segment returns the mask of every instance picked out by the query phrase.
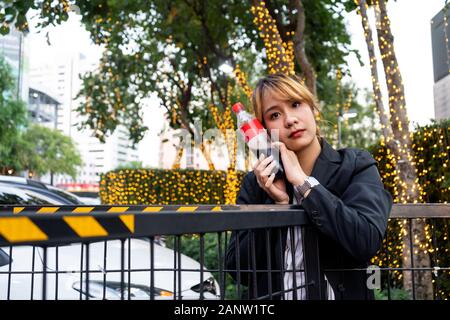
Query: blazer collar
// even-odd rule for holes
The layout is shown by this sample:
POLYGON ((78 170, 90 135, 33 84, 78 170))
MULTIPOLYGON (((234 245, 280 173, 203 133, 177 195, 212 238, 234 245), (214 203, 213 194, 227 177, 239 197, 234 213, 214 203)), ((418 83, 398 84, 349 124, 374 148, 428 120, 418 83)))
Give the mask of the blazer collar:
POLYGON ((322 149, 313 167, 311 175, 319 181, 323 186, 327 186, 331 178, 339 167, 342 161, 341 156, 338 151, 332 148, 330 144, 323 138, 321 138, 321 145, 322 149))

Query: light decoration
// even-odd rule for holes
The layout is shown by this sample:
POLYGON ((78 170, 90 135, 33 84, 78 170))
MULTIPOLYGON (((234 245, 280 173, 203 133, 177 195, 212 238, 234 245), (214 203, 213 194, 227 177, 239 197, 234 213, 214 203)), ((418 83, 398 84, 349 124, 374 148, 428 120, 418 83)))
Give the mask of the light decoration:
POLYGON ((233 71, 233 72, 237 81, 237 82, 243 90, 249 99, 251 99, 252 94, 252 90, 253 91, 249 85, 248 86, 247 79, 245 74, 241 69, 238 63, 233 71))
MULTIPOLYGON (((336 106, 336 118, 338 122, 341 111, 341 83, 342 75, 341 70, 338 66, 338 68, 336 71, 336 77, 337 81, 336 90, 336 97, 337 101, 336 106)), ((336 141, 338 141, 338 134, 339 136, 337 121, 334 125, 334 127, 336 135, 336 141)))
POLYGON ((293 49, 293 44, 284 44, 276 26, 276 22, 271 16, 266 6, 264 1, 260 1, 258 5, 251 7, 251 11, 254 17, 253 22, 257 26, 261 39, 263 40, 266 51, 266 55, 268 63, 268 70, 269 74, 279 73, 294 74, 293 54, 288 51, 293 49))
POLYGON ((180 204, 227 204, 227 192, 231 195, 226 186, 227 175, 234 177, 239 185, 243 177, 246 173, 241 171, 231 170, 224 171, 220 170, 211 171, 205 170, 182 169, 176 170, 142 169, 123 169, 106 173, 101 176, 100 187, 100 195, 102 203, 120 205, 144 205, 159 204, 163 205, 180 204))
MULTIPOLYGON (((382 177, 383 181, 392 181, 392 194, 395 203, 412 203, 423 202, 427 195, 423 187, 419 183, 419 178, 427 175, 431 168, 425 169, 419 172, 416 165, 424 162, 423 158, 417 159, 417 155, 411 155, 407 143, 399 144, 400 154, 406 154, 409 161, 411 161, 416 169, 417 177, 411 191, 419 190, 419 200, 412 201, 405 182, 399 181, 399 172, 396 171, 397 161, 402 159, 396 157, 389 148, 386 148, 386 154, 378 156, 377 161, 386 163, 386 168, 382 172, 382 177)), ((396 129, 400 133, 404 132, 401 141, 408 141, 406 134, 409 121, 407 117, 404 97, 398 94, 403 86, 403 83, 395 84, 391 77, 395 74, 399 74, 398 65, 394 68, 388 66, 385 71, 389 76, 387 80, 388 91, 394 93, 389 98, 389 103, 392 127, 396 129), (395 105, 399 105, 398 110, 403 113, 407 123, 402 123, 394 108, 395 105)), ((408 220, 397 220, 399 228, 399 232, 396 239, 391 239, 387 244, 389 252, 397 252, 401 258, 405 244, 393 247, 394 243, 399 244, 405 239, 408 234, 408 220)), ((432 252, 438 248, 432 248, 432 238, 430 234, 430 228, 423 219, 415 219, 418 221, 425 224, 424 234, 426 239, 419 239, 415 233, 414 238, 414 252, 421 250, 425 253, 432 252)), ((384 59, 394 58, 393 46, 387 40, 387 36, 383 34, 379 37, 380 45, 380 49, 385 53, 380 56, 384 59)), ((377 29, 382 30, 386 30, 385 26, 391 24, 387 16, 383 19, 377 21, 377 29)), ((382 136, 381 143, 382 147, 386 147, 388 141, 397 139, 392 135, 387 138, 386 142, 382 136)), ((442 166, 448 167, 448 148, 441 155, 445 155, 446 159, 442 166)), ((434 133, 425 131, 424 138, 424 143, 434 133)), ((397 279, 401 279, 403 275, 398 271, 393 271, 394 275, 397 279)), ((396 260, 391 267, 400 268, 400 261, 396 260)), ((372 82, 378 89, 380 85, 372 75, 372 82)), ((429 150, 434 158, 438 153, 434 154, 434 150, 429 150)), ((413 133, 409 133, 409 140, 412 141, 413 133)), ((360 1, 354 0, 356 5, 360 6, 360 1)), ((364 31, 367 40, 367 29, 365 26, 364 31)), ((437 182, 442 181, 443 177, 436 179, 437 182)), ((368 5, 364 0, 365 7, 367 11, 368 5)), ((367 20, 362 24, 368 26, 367 20)), ((424 184, 431 184, 427 180, 424 184)), ((378 0, 374 4, 378 6, 378 0)), ((384 262, 378 261, 380 265, 384 262)), ((367 18, 361 17, 364 21, 367 18)), ((411 145, 414 150, 415 145, 411 145)), ((374 262, 379 258, 374 258, 374 262)), ((371 46, 373 42, 371 38, 371 46)), ((371 64, 375 62, 371 60, 371 64)), ((446 41, 448 44, 448 37, 446 41)))

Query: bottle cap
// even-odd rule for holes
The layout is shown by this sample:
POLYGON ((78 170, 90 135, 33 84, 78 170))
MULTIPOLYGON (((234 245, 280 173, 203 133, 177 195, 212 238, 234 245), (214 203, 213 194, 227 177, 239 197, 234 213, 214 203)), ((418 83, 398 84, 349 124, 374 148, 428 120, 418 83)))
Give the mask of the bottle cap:
POLYGON ((237 113, 245 109, 244 105, 240 102, 238 102, 232 106, 232 109, 234 113, 237 113))

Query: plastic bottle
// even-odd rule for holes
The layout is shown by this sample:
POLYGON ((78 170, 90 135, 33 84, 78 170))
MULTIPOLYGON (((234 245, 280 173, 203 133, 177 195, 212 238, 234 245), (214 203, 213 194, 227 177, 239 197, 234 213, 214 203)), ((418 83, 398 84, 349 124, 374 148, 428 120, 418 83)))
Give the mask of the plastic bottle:
POLYGON ((279 154, 280 154, 278 149, 271 146, 271 140, 266 130, 257 118, 256 118, 246 111, 242 103, 238 102, 232 106, 232 111, 236 114, 237 120, 237 124, 244 137, 245 141, 249 148, 255 155, 258 159, 260 154, 264 154, 266 157, 273 155, 276 164, 270 174, 275 173, 275 179, 281 178, 283 176, 284 172, 279 154))

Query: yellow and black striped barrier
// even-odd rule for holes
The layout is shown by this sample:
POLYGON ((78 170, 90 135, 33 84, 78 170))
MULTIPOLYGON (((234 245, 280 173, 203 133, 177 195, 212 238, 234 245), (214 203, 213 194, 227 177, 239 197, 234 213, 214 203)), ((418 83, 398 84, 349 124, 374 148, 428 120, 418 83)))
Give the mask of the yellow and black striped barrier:
POLYGON ((0 206, 0 244, 14 244, 36 242, 70 241, 104 237, 109 238, 114 237, 133 236, 135 232, 135 220, 136 215, 161 212, 170 213, 216 212, 222 210, 220 206, 203 205, 199 206, 181 206, 172 205, 168 206, 0 206))
MULTIPOLYGON (((236 229, 238 228, 265 227, 273 218, 273 209, 272 216, 267 215, 270 211, 269 206, 255 205, 249 206, 227 205, 220 206, 214 205, 162 205, 140 206, 86 206, 0 206, 0 246, 22 244, 53 244, 133 237, 148 237, 158 235, 202 233, 236 229)), ((291 212, 290 206, 276 206, 277 210, 291 212)), ((285 219, 278 219, 277 224, 289 222, 285 219)))

